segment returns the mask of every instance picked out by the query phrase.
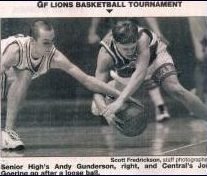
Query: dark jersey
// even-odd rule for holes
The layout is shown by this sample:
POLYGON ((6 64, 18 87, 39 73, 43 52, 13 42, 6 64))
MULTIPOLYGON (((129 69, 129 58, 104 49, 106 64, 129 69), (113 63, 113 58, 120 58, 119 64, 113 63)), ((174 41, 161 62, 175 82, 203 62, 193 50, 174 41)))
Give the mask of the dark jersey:
MULTIPOLYGON (((113 60, 114 63, 113 68, 118 74, 119 76, 124 77, 131 77, 136 68, 136 64, 138 58, 139 59, 138 54, 139 56, 139 50, 137 47, 133 55, 129 58, 124 57, 118 50, 114 42, 113 35, 112 37, 112 32, 109 32, 100 43, 102 47, 104 47, 106 50, 110 55, 113 60)), ((158 53, 162 51, 164 49, 166 49, 166 45, 162 42, 160 40, 158 36, 154 33, 149 30, 144 28, 138 27, 138 36, 141 36, 143 32, 144 33, 145 33, 149 36, 150 40, 149 46, 150 48, 150 59, 149 66, 151 65, 156 58, 158 53)), ((139 40, 139 39, 140 38, 136 39, 139 40)))

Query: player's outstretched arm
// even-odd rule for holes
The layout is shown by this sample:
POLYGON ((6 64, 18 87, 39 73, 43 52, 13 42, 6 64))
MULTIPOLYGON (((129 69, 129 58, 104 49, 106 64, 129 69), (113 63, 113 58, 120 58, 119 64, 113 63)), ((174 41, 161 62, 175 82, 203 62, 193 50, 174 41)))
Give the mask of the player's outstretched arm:
POLYGON ((149 42, 149 38, 144 32, 138 42, 139 53, 136 65, 136 69, 134 73, 132 75, 129 81, 129 82, 117 100, 122 100, 124 101, 136 91, 142 83, 146 75, 147 69, 147 67, 149 63, 150 55, 149 42))
POLYGON ((137 60, 136 69, 132 75, 127 85, 121 93, 117 100, 112 103, 109 105, 107 107, 103 113, 103 115, 108 116, 112 115, 110 114, 115 114, 120 110, 124 103, 130 96, 134 94, 137 89, 139 88, 143 81, 146 75, 147 69, 147 67, 149 63, 150 57, 149 42, 149 38, 146 34, 142 34, 142 35, 139 41, 138 40, 139 55, 137 60))
MULTIPOLYGON (((96 79, 97 79, 108 84, 108 83, 110 79, 110 74, 109 76, 110 70, 111 70, 113 65, 113 61, 111 57, 106 51, 103 47, 102 47, 99 52, 97 60, 97 65, 95 75, 96 79)), ((96 93, 94 95, 94 101, 100 113, 103 112, 107 105, 106 104, 105 99, 105 95, 100 94, 96 93)))
MULTIPOLYGON (((99 80, 92 76, 90 76, 85 73, 79 68, 75 65, 69 61, 69 59, 60 52, 58 51, 56 51, 51 63, 51 68, 55 69, 59 69, 64 71, 69 74, 73 77, 88 89, 92 91, 97 93, 101 93, 111 95, 115 97, 118 97, 120 94, 120 92, 103 82, 99 80)), ((129 97, 129 100, 137 104, 137 105, 142 106, 139 101, 131 97, 129 97)))
POLYGON ((79 68, 67 59, 61 52, 57 51, 51 63, 51 68, 58 69, 60 69, 71 75, 73 77, 88 89, 94 92, 99 93, 109 94, 114 96, 117 97, 120 93, 119 91, 111 87, 105 83, 99 80, 92 76, 90 76, 85 73, 79 68))

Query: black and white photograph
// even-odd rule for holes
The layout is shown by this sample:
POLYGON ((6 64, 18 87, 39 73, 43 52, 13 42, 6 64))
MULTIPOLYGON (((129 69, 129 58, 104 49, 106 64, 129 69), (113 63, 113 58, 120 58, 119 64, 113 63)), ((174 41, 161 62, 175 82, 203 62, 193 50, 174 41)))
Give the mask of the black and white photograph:
MULTIPOLYGON (((172 163, 179 163, 171 157, 180 157, 191 156, 198 159, 195 167, 189 160, 180 164, 162 164, 161 169, 172 168, 207 168, 206 162, 207 146, 207 16, 154 16, 98 17, 92 17, 24 17, 1 18, 1 144, 1 158, 7 159, 12 158, 51 158, 55 163, 55 158, 69 158, 73 157, 84 158, 96 157, 97 158, 108 157, 109 161, 102 165, 97 166, 97 172, 85 174, 99 174, 98 169, 108 169, 109 174, 112 162, 122 163, 121 170, 139 169, 139 157, 165 157, 172 158, 172 163)), ((87 169, 87 165, 76 166, 75 170, 87 169)), ((157 168, 157 165, 150 164, 144 167, 157 168)), ((112 165, 113 169, 119 173, 119 169, 112 165)), ((4 173, 5 168, 1 164, 1 169, 4 173)))

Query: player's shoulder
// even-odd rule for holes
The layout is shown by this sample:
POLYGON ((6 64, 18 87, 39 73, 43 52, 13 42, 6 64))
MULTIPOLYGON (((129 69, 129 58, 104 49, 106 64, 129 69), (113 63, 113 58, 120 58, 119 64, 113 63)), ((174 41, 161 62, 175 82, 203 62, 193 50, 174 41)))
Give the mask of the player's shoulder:
POLYGON ((151 31, 146 28, 144 28, 140 27, 139 29, 138 27, 138 40, 137 40, 139 45, 140 43, 141 45, 145 43, 148 44, 149 44, 153 37, 152 33, 151 32, 151 31))
POLYGON ((25 36, 22 34, 15 34, 17 35, 10 36, 6 38, 1 40, 1 44, 6 45, 4 46, 9 45, 16 43, 18 45, 20 46, 18 47, 22 47, 31 40, 31 37, 29 36, 25 36))
POLYGON ((13 37, 18 41, 18 43, 24 46, 26 44, 32 40, 32 37, 28 36, 25 36, 21 34, 18 34, 13 37))
POLYGON ((18 54, 20 49, 18 42, 15 42, 15 40, 9 41, 6 40, 8 39, 2 39, 1 42, 1 53, 3 53, 3 54, 7 52, 7 53, 12 54, 18 54))
POLYGON ((54 47, 55 49, 54 56, 53 57, 57 58, 63 55, 63 53, 59 50, 54 47))
POLYGON ((112 31, 110 30, 104 37, 101 41, 100 44, 104 43, 109 46, 111 43, 113 39, 112 31))
POLYGON ((100 55, 105 58, 106 57, 110 59, 111 59, 111 55, 109 53, 106 48, 109 48, 110 49, 113 39, 112 31, 109 31, 105 36, 100 42, 100 46, 99 55, 100 55))
POLYGON ((54 47, 55 51, 54 49, 53 59, 52 57, 53 62, 55 62, 56 63, 64 60, 67 59, 65 55, 59 50, 55 48, 54 47))
POLYGON ((32 38, 30 36, 26 36, 23 34, 18 34, 10 36, 4 40, 17 40, 22 41, 29 40, 32 38))
POLYGON ((100 48, 98 57, 101 59, 105 59, 110 60, 113 58, 111 56, 104 46, 100 46, 102 47, 100 48))
POLYGON ((99 67, 107 67, 105 66, 110 67, 113 65, 113 59, 109 53, 108 53, 104 47, 101 47, 100 51, 99 52, 98 59, 98 63, 99 67))

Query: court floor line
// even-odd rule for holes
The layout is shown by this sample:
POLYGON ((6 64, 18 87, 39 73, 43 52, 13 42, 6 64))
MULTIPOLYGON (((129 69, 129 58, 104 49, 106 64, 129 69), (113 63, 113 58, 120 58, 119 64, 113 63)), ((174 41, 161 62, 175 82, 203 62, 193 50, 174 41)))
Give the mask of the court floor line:
POLYGON ((159 155, 161 155, 169 153, 175 151, 186 148, 198 145, 202 144, 206 142, 207 142, 207 138, 206 140, 201 140, 200 142, 192 144, 187 145, 180 147, 170 150, 163 152, 159 155))

